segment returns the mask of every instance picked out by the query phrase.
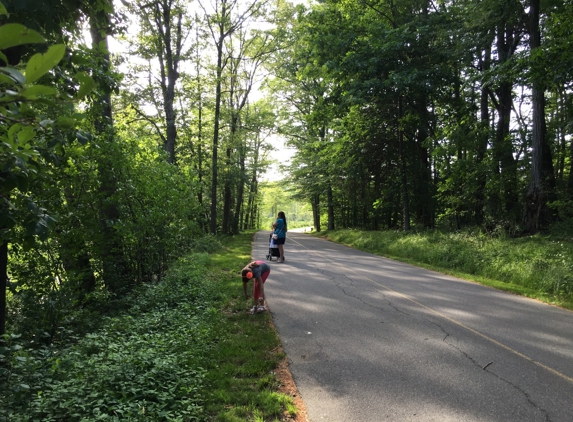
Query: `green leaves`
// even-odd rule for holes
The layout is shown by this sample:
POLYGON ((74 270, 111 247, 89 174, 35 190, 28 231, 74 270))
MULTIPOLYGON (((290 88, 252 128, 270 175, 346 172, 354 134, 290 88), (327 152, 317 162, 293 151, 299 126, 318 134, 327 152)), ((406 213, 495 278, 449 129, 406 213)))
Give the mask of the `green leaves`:
POLYGON ((59 116, 57 120, 57 124, 59 128, 66 129, 72 129, 74 126, 76 122, 73 118, 66 116, 59 116))
POLYGON ((191 259, 176 266, 176 273, 167 275, 163 282, 143 287, 123 302, 127 310, 112 317, 99 316, 100 328, 64 347, 55 346, 45 354, 27 347, 16 348, 16 341, 8 344, 9 348, 0 349, 0 366, 10 369, 9 375, 0 373, 0 380, 4 387, 3 405, 0 409, 0 419, 17 421, 32 420, 116 420, 120 416, 120 420, 204 420, 202 407, 206 390, 204 368, 216 336, 212 327, 219 319, 219 314, 213 312, 208 300, 217 295, 218 286, 204 278, 206 261, 191 259))
POLYGON ((83 72, 79 72, 76 76, 80 83, 80 88, 77 95, 77 98, 80 99, 84 97, 90 92, 92 91, 95 86, 95 82, 90 76, 83 72))
POLYGON ((0 27, 0 50, 2 50, 19 45, 33 43, 44 43, 45 41, 41 35, 35 31, 31 30, 20 24, 14 23, 9 23, 0 27))
MULTIPOLYGON (((3 202, 0 212, 0 231, 1 241, 10 243, 16 248, 28 249, 35 245, 36 239, 46 240, 55 220, 42 205, 41 187, 47 178, 54 184, 50 166, 61 158, 62 142, 67 138, 69 143, 78 138, 83 143, 90 139, 90 134, 74 137, 79 114, 73 113, 73 105, 67 93, 62 93, 53 82, 37 85, 37 81, 60 63, 66 51, 64 43, 49 47, 45 53, 34 54, 28 62, 14 67, 0 67, 0 143, 2 147, 0 157, 2 172, 0 183, 3 202)), ((46 43, 40 34, 16 22, 0 26, 0 50, 31 43, 46 43)), ((84 72, 76 76, 79 83, 79 99, 88 94, 94 86, 93 80, 84 72)), ((7 15, 6 9, 0 2, 0 15, 7 15)), ((7 63, 7 57, 0 52, 0 59, 7 63)))
MULTIPOLYGON (((44 38, 38 33, 25 27, 26 26, 16 23, 11 23, 0 26, 0 58, 6 63, 8 63, 7 57, 1 51, 8 48, 24 44, 35 43, 41 43, 45 42, 44 38)), ((0 2, 0 16, 4 15, 8 17, 8 12, 4 5, 0 2)), ((4 81, 0 80, 0 84, 4 81)))
POLYGON ((80 144, 84 145, 88 143, 91 139, 91 134, 88 133, 80 130, 76 132, 76 138, 80 144))
POLYGON ((55 96, 59 93, 55 88, 41 85, 34 85, 25 89, 21 94, 21 96, 27 99, 31 99, 31 100, 35 99, 39 96, 55 96))
MULTIPOLYGON (((0 68, 0 83, 12 86, 17 85, 15 84, 24 85, 25 83, 25 78, 23 74, 16 69, 7 67, 2 67, 4 68, 0 68)), ((1 95, 1 90, 0 93, 1 95)))
POLYGON ((25 126, 19 123, 18 123, 11 126, 5 135, 0 132, 0 140, 4 146, 6 153, 11 155, 18 160, 17 164, 21 171, 26 172, 25 167, 27 161, 33 157, 38 156, 38 152, 31 147, 30 142, 35 137, 35 128, 32 126, 25 126))
POLYGON ((26 83, 30 84, 34 82, 50 70, 60 62, 64 55, 65 51, 65 45, 61 44, 51 46, 45 54, 37 53, 31 58, 26 67, 26 83))

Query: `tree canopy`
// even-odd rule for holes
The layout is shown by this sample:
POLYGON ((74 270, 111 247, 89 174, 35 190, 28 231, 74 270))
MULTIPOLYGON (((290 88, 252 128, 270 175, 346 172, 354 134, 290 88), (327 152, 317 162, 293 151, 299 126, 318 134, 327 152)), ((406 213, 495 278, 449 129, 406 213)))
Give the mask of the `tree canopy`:
POLYGON ((568 1, 548 4, 536 2, 462 2, 452 3, 325 0, 309 7, 293 7, 284 32, 291 38, 272 66, 276 69, 273 88, 280 93, 288 120, 289 142, 298 149, 291 172, 296 187, 318 207, 323 207, 330 227, 397 228, 449 226, 478 226, 488 230, 498 227, 515 234, 538 232, 557 220, 570 218, 572 146, 568 116, 571 79, 553 73, 554 68, 567 69, 570 53, 554 54, 569 43, 567 34, 561 33, 558 41, 553 31, 562 31, 561 21, 571 11, 568 1))

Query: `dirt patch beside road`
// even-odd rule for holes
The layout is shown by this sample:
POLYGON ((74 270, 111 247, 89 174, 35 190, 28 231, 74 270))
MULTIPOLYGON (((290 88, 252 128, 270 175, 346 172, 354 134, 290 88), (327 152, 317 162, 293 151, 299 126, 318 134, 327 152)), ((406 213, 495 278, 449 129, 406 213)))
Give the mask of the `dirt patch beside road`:
MULTIPOLYGON (((299 393, 290 371, 288 357, 285 357, 279 364, 275 370, 276 376, 280 383, 279 392, 290 396, 298 410, 297 414, 293 417, 286 412, 281 421, 302 422, 310 422, 308 418, 304 403, 299 393)), ((283 353, 282 348, 279 352, 283 353)))

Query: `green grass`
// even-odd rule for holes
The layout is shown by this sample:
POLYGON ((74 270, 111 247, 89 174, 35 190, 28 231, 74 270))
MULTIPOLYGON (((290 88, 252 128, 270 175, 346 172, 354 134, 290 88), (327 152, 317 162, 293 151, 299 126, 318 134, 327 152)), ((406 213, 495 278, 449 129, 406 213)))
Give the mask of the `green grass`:
POLYGON ((272 325, 269 313, 249 315, 251 303, 244 300, 239 271, 250 259, 252 236, 252 232, 231 238, 220 238, 224 244, 222 249, 216 238, 205 240, 201 250, 217 250, 210 254, 203 252, 190 254, 173 265, 161 282, 142 285, 129 295, 114 302, 115 312, 97 314, 98 321, 85 336, 73 321, 66 329, 69 333, 65 341, 40 346, 16 334, 7 335, 5 346, 0 348, 0 421, 149 421, 278 421, 286 413, 294 414, 296 410, 290 396, 278 393, 279 383, 273 371, 284 356, 280 351, 280 341, 272 325))
POLYGON ((529 297, 569 309, 573 309, 573 244, 569 239, 546 235, 540 235, 517 238, 487 236, 482 233, 469 231, 455 232, 443 232, 436 230, 420 232, 339 230, 322 232, 313 234, 351 247, 476 282, 502 290, 529 297))
POLYGON ((221 296, 220 305, 223 318, 217 328, 220 334, 217 345, 212 351, 207 369, 206 382, 210 390, 205 406, 206 412, 213 417, 214 421, 228 422, 243 421, 268 421, 279 420, 283 412, 296 413, 290 396, 278 393, 278 382, 275 378, 273 371, 284 356, 280 351, 280 340, 271 324, 270 313, 251 315, 248 311, 252 305, 252 299, 248 301, 244 299, 241 281, 239 275, 241 268, 251 260, 251 254, 253 232, 248 232, 225 240, 224 251, 212 255, 208 268, 209 278, 216 284, 221 296))

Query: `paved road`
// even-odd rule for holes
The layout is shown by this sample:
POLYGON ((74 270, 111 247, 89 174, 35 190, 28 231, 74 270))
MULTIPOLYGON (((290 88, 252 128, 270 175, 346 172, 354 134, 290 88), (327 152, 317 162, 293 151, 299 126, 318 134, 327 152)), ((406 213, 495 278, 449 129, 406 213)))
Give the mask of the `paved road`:
MULTIPOLYGON (((534 301, 355 250, 300 233, 289 233, 285 248, 286 264, 271 263, 272 271, 265 287, 269 307, 286 353, 291 362, 291 370, 312 422, 425 421, 518 421, 573 422, 573 313, 534 301)), ((253 258, 266 259, 269 231, 254 235, 253 258)))

